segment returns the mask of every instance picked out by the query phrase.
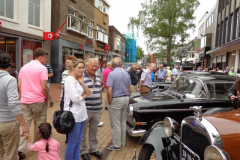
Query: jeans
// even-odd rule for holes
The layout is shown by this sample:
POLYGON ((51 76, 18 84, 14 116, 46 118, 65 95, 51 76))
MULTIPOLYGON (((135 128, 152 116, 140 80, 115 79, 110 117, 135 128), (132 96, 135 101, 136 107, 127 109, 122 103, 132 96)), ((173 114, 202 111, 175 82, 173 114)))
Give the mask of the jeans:
POLYGON ((84 121, 82 122, 76 122, 74 127, 72 131, 68 134, 68 142, 65 152, 65 160, 80 160, 80 147, 82 136, 83 131, 84 127, 84 121))

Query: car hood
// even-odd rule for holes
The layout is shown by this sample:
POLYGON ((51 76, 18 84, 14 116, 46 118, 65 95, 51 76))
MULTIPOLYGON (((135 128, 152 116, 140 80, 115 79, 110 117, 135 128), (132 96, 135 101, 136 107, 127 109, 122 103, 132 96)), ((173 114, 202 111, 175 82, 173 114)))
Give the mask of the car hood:
POLYGON ((137 103, 146 103, 153 102, 166 101, 175 99, 177 100, 176 98, 166 95, 162 93, 150 93, 148 94, 136 94, 133 96, 131 96, 130 100, 130 104, 137 103))
POLYGON ((224 151, 230 155, 234 160, 240 159, 240 115, 240 110, 233 110, 229 111, 213 114, 208 115, 204 116, 209 122, 213 124, 220 134, 223 141, 223 145, 224 151))

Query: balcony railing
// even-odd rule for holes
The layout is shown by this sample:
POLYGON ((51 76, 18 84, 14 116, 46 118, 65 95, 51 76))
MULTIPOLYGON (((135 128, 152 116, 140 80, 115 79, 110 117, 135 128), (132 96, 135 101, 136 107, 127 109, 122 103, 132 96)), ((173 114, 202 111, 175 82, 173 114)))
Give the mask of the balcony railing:
POLYGON ((68 13, 67 18, 67 30, 70 30, 86 36, 88 36, 89 32, 88 32, 90 28, 88 25, 88 23, 75 16, 70 14, 70 16, 68 13))
POLYGON ((108 35, 100 31, 97 31, 97 39, 95 40, 103 42, 104 43, 108 44, 108 35))

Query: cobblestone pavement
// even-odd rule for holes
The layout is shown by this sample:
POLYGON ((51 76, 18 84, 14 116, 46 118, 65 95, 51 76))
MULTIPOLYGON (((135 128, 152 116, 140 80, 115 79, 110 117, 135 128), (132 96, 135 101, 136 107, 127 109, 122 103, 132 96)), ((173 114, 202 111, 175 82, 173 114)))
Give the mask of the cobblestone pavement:
MULTIPOLYGON (((134 138, 127 135, 126 142, 126 146, 121 149, 121 151, 113 151, 109 152, 106 148, 107 146, 111 141, 112 136, 111 135, 111 130, 108 111, 104 109, 101 119, 102 122, 104 122, 103 126, 98 128, 98 137, 97 135, 98 140, 99 150, 100 152, 104 151, 103 154, 108 155, 105 159, 105 155, 102 159, 103 160, 131 160, 131 159, 133 155, 134 149, 137 149, 137 155, 142 147, 137 143, 139 142, 139 138, 134 138)), ((52 118, 55 111, 59 109, 59 106, 60 100, 59 100, 61 88, 60 84, 51 84, 51 94, 54 102, 54 106, 52 107, 48 107, 47 120, 48 122, 52 124, 52 118)), ((60 144, 61 155, 61 159, 64 160, 64 155, 66 146, 65 141, 65 135, 62 135, 56 132, 56 131, 53 127, 52 132, 52 137, 57 140, 60 144)), ((35 152, 29 151, 27 150, 25 151, 26 157, 24 160, 37 160, 37 153, 35 152)), ((30 130, 32 136, 33 134, 33 123, 32 126, 30 130)), ((97 158, 90 156, 91 160, 97 160, 97 158)))

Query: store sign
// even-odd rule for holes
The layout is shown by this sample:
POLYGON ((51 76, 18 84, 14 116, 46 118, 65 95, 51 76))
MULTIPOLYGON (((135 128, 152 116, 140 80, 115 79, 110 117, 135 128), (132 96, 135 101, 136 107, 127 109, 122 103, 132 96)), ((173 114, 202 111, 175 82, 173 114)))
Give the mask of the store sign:
POLYGON ((84 45, 80 44, 78 46, 79 49, 84 50, 84 45))
POLYGON ((93 47, 94 43, 94 39, 92 39, 88 38, 86 42, 86 45, 92 47, 93 47))
POLYGON ((106 45, 104 48, 104 50, 109 50, 110 48, 110 46, 106 45))
POLYGON ((53 40, 54 39, 53 35, 54 37, 54 32, 43 32, 43 40, 47 40, 45 41, 49 40, 53 40))
POLYGON ((0 28, 2 26, 2 22, 0 20, 0 28))

